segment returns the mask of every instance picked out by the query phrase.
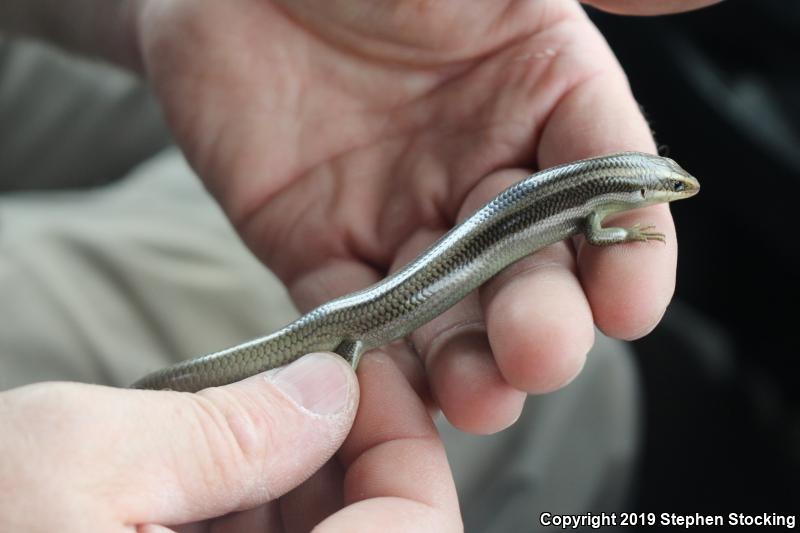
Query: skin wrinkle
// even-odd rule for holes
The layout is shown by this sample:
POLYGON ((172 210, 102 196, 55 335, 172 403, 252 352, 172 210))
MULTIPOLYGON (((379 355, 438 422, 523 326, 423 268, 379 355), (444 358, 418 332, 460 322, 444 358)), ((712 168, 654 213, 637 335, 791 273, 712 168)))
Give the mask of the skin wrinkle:
MULTIPOLYGON (((346 38, 343 42, 338 39, 326 36, 324 32, 320 31, 320 26, 314 23, 314 18, 298 16, 295 10, 289 9, 285 2, 279 1, 274 4, 278 6, 288 19, 292 20, 297 26, 320 41, 340 49, 350 54, 354 54, 362 59, 372 61, 377 59, 363 50, 372 50, 373 46, 351 46, 346 38), (313 22, 309 25, 305 25, 300 22, 306 20, 313 22)), ((382 44, 383 39, 375 39, 370 36, 361 34, 361 36, 370 40, 373 44, 378 45, 382 44)), ((334 33, 341 35, 342 33, 335 30, 334 33)))
POLYGON ((356 464, 369 459, 368 455, 377 451, 383 446, 387 444, 397 443, 401 444, 405 442, 419 442, 439 445, 440 441, 437 435, 430 434, 430 432, 425 433, 421 433, 417 435, 385 434, 359 450, 357 454, 348 454, 340 452, 338 456, 347 472, 351 471, 356 464))
MULTIPOLYGON (((258 241, 265 244, 265 250, 282 250, 291 249, 294 242, 306 242, 306 240, 294 237, 294 232, 306 229, 299 221, 314 212, 329 212, 324 209, 315 209, 311 206, 315 203, 322 205, 342 205, 332 212, 352 217, 352 212, 347 204, 351 197, 348 190, 352 187, 345 169, 341 172, 329 171, 329 181, 332 182, 333 195, 318 194, 314 195, 297 195, 296 182, 272 197, 269 204, 253 214, 253 218, 273 218, 273 214, 285 216, 288 214, 295 217, 295 221, 288 224, 264 224, 263 235, 258 241), (280 207, 271 204, 282 203, 289 203, 293 205, 304 200, 307 205, 301 209, 292 209, 287 213, 280 207), (287 233, 283 237, 270 238, 269 232, 282 225, 287 233), (345 177, 339 186, 334 176, 343 174, 345 177), (282 198, 289 195, 292 198, 282 198)), ((373 254, 367 255, 367 250, 370 246, 364 243, 365 239, 352 237, 353 224, 348 224, 345 218, 339 231, 346 236, 346 246, 338 253, 341 258, 363 259, 375 267, 383 262, 382 258, 373 254)), ((296 269, 287 271, 282 268, 280 262, 274 259, 283 257, 286 253, 265 255, 266 262, 273 268, 286 285, 293 284, 293 277, 299 274, 296 269)), ((351 152, 342 153, 326 165, 316 167, 320 170, 329 169, 336 166, 338 162, 364 147, 360 147, 351 152)), ((318 171, 310 172, 300 179, 309 182, 308 186, 313 187, 320 179, 318 171)), ((244 226, 252 227, 258 221, 252 220, 244 226)), ((387 250, 381 255, 389 255, 387 250)))
MULTIPOLYGON (((552 108, 550 116, 542 133, 542 141, 539 145, 539 160, 548 152, 559 152, 562 158, 544 161, 548 166, 563 163, 565 159, 589 157, 597 153, 603 153, 615 150, 630 149, 648 152, 652 150, 652 137, 648 138, 645 145, 623 146, 616 142, 607 143, 607 137, 602 140, 601 146, 587 145, 573 148, 569 147, 559 150, 555 149, 543 140, 552 135, 550 126, 557 127, 562 120, 557 120, 553 117, 560 113, 567 113, 566 108, 574 109, 580 102, 572 103, 581 96, 588 97, 598 82, 605 80, 607 85, 615 85, 615 82, 622 82, 628 90, 628 95, 632 98, 628 81, 624 74, 616 71, 612 72, 592 71, 591 75, 583 77, 580 82, 573 86, 561 96, 557 105, 552 108)), ((585 133, 579 137, 586 137, 585 133)))
MULTIPOLYGON (((406 116, 406 109, 417 103, 418 101, 426 99, 431 92, 435 92, 442 83, 441 80, 446 79, 451 76, 457 76, 457 70, 450 74, 452 68, 437 68, 437 77, 439 81, 427 83, 428 89, 422 88, 423 90, 417 94, 409 94, 408 97, 394 105, 388 107, 380 106, 376 103, 374 108, 366 107, 359 110, 361 111, 374 113, 376 117, 383 120, 388 124, 396 124, 403 123, 403 117, 406 116), (383 118, 388 114, 393 116, 391 120, 383 118)), ((408 70, 407 65, 397 65, 388 67, 383 63, 376 62, 374 59, 368 56, 361 56, 361 59, 374 67, 376 66, 393 73, 400 69, 408 70)), ((409 133, 401 128, 398 136, 409 133)), ((282 8, 287 14, 291 14, 290 10, 282 8)), ((276 5, 280 5, 279 1, 276 5)), ((358 102, 362 104, 365 102, 358 102)))
MULTIPOLYGON (((202 437, 192 446, 204 445, 205 450, 195 456, 206 458, 213 457, 218 450, 225 449, 224 455, 228 460, 221 462, 213 462, 203 461, 195 472, 200 474, 204 486, 219 486, 220 482, 227 484, 224 489, 216 488, 227 494, 228 501, 233 508, 240 509, 243 504, 243 494, 247 492, 242 490, 241 483, 252 484, 250 475, 240 476, 235 473, 248 473, 250 460, 243 446, 249 438, 235 433, 229 422, 228 415, 219 409, 216 398, 223 397, 223 401, 233 399, 220 389, 208 389, 197 394, 200 398, 191 401, 192 411, 196 420, 195 427, 201 430, 202 437), (229 484, 236 479, 234 485, 229 484)), ((185 460, 182 456, 175 459, 177 465, 185 460)), ((199 479, 189 479, 188 484, 196 484, 199 479)), ((171 470, 175 472, 187 471, 176 467, 171 470)), ((266 438, 263 442, 273 442, 274 438, 266 438)), ((275 495, 268 492, 266 496, 270 499, 275 495)))
MULTIPOLYGON (((441 209, 448 194, 446 180, 436 178, 444 174, 440 159, 436 154, 435 143, 430 142, 431 133, 418 140, 407 144, 404 150, 404 157, 399 158, 409 170, 400 169, 393 181, 395 191, 399 193, 410 185, 413 193, 406 206, 414 215, 402 217, 406 222, 400 232, 396 231, 391 235, 385 229, 379 236, 381 242, 392 242, 395 244, 384 247, 387 263, 392 261, 396 253, 395 249, 402 243, 407 241, 415 230, 413 223, 418 221, 419 226, 435 229, 446 228, 448 223, 446 213, 441 209), (413 170, 420 167, 420 162, 430 161, 436 173, 429 171, 424 173, 413 170), (404 182, 409 179, 410 184, 404 182)), ((387 223, 388 229, 393 227, 387 223)))
MULTIPOLYGON (((379 265, 388 261, 392 246, 384 246, 384 251, 372 251, 368 249, 372 247, 369 243, 369 237, 363 237, 359 234, 354 233, 358 228, 363 227, 356 224, 348 224, 346 218, 341 225, 340 231, 345 237, 346 249, 350 251, 341 256, 362 260, 372 265, 377 270, 379 265)), ((347 168, 339 172, 333 170, 331 174, 344 175, 345 179, 339 180, 331 178, 334 193, 327 203, 330 206, 342 206, 319 211, 324 212, 342 213, 346 216, 351 216, 348 204, 352 197, 353 184, 348 181, 347 168), (341 180, 341 185, 336 185, 341 180)), ((385 238, 378 238, 373 242, 385 243, 385 238)), ((336 166, 337 161, 331 161, 330 166, 336 166)), ((308 176, 308 179, 320 179, 315 176, 308 176)), ((288 238, 286 242, 292 242, 293 238, 288 238)), ((343 154, 340 158, 353 154, 343 154)), ((369 182, 370 187, 375 184, 373 182, 369 182)), ((300 224, 291 224, 293 228, 300 224)), ((370 225, 364 223, 364 228, 370 225)), ((308 207, 305 211, 311 211, 308 207)))
MULTIPOLYGON (((378 136, 391 141, 392 138, 401 138, 420 126, 409 125, 398 129, 397 125, 407 122, 403 118, 407 114, 403 111, 429 96, 429 92, 427 90, 418 95, 411 95, 394 110, 391 106, 387 109, 373 109, 375 115, 385 125, 391 124, 396 132, 393 135, 381 130, 386 126, 380 127, 371 134, 363 134, 356 137, 366 139, 363 141, 353 142, 339 150, 338 153, 329 154, 320 157, 320 161, 312 161, 295 171, 300 175, 307 174, 313 168, 317 167, 322 159, 334 161, 343 159, 354 153, 371 146, 367 140, 378 136), (385 117, 387 113, 393 115, 393 119, 388 121, 385 117)), ((257 215, 260 210, 268 210, 272 199, 280 195, 283 189, 293 185, 292 181, 278 180, 286 182, 276 190, 268 190, 264 196, 256 198, 253 202, 254 208, 245 210, 243 215, 236 218, 238 227, 246 227, 252 219, 257 215)), ((430 84, 430 91, 437 91, 440 82, 430 84)), ((315 128, 309 128, 316 137, 318 133, 315 128)), ((300 102, 303 98, 297 98, 296 101, 300 102)), ((298 145, 305 145, 301 140, 298 145)))
MULTIPOLYGON (((451 196, 449 204, 457 210, 463 205, 465 199, 470 196, 475 188, 482 183, 482 179, 478 179, 500 168, 506 168, 524 162, 525 156, 521 154, 515 157, 498 158, 494 157, 490 158, 498 161, 490 166, 488 164, 480 173, 480 175, 474 178, 467 188, 457 187, 457 181, 450 187, 456 193, 451 196), (515 162, 514 159, 520 159, 519 163, 515 162)), ((522 144, 526 146, 536 146, 541 133, 541 127, 537 128, 535 124, 547 125, 549 118, 549 114, 545 114, 540 121, 533 119, 533 124, 523 124, 522 129, 530 132, 528 141, 522 144)), ((508 127, 508 122, 503 119, 492 119, 504 129, 508 127)), ((552 106, 544 106, 551 110, 555 109, 560 103, 560 99, 555 101, 552 106)), ((537 79, 546 75, 546 69, 543 72, 537 75, 537 79)), ((452 179, 457 180, 461 177, 460 173, 452 176, 452 179)), ((509 140, 506 144, 520 144, 519 141, 515 142, 509 140)), ((551 57, 547 64, 552 65, 555 63, 551 57)), ((537 86, 537 91, 541 91, 540 84, 531 84, 537 86)), ((492 128, 491 122, 485 129, 492 128)), ((531 37, 526 35, 524 40, 528 40, 531 37)), ((497 111, 496 107, 492 108, 495 114, 497 111)), ((490 153, 496 153, 493 149, 490 153)), ((491 97, 487 95, 487 99, 491 97)))
MULTIPOLYGON (((519 52, 514 47, 504 50, 507 75, 516 78, 512 81, 520 86, 531 88, 528 97, 531 101, 540 97, 547 85, 555 85, 555 82, 541 83, 541 80, 554 79, 559 83, 563 83, 563 76, 549 76, 553 69, 560 68, 565 45, 563 41, 567 40, 560 35, 569 31, 561 31, 562 27, 576 24, 573 20, 565 19, 554 26, 526 39, 520 39, 519 52), (521 55, 531 56, 522 61, 517 58, 521 55), (540 55, 542 49, 551 51, 551 53, 540 55)), ((533 119, 534 124, 543 124, 547 121, 533 119)), ((552 108, 553 104, 539 105, 545 109, 552 108)), ((537 127, 533 130, 538 132, 537 127)))
MULTIPOLYGON (((320 154, 316 160, 309 160, 302 164, 295 158, 290 162, 284 163, 285 171, 283 176, 278 172, 273 173, 271 179, 273 186, 266 189, 261 193, 248 198, 250 205, 244 204, 230 214, 236 228, 243 228, 247 227, 251 219, 269 204, 272 199, 281 194, 284 190, 292 187, 295 183, 292 179, 292 175, 304 175, 328 157, 324 154, 320 154)), ((298 82, 278 92, 283 99, 280 106, 282 112, 302 116, 302 108, 301 104, 308 89, 305 84, 298 82)), ((247 157, 243 158, 233 149, 234 159, 224 164, 220 165, 222 169, 242 167, 236 161, 249 160, 247 157)), ((285 145, 289 146, 304 146, 302 135, 302 129, 294 129, 294 141, 285 145)), ((291 72, 297 72, 298 67, 296 54, 292 59, 292 65, 291 72)), ((249 163, 242 171, 236 172, 237 175, 246 175, 249 171, 249 163)), ((235 116, 227 119, 235 123, 241 117, 235 116)), ((225 175, 225 172, 215 171, 214 175, 225 175)), ((279 79, 285 84, 289 78, 283 77, 279 79)), ((266 116, 272 115, 268 109, 266 116)), ((219 153, 215 151, 206 151, 210 153, 219 153)), ((219 128, 220 132, 227 128, 219 128)), ((234 203, 232 198, 228 203, 234 203)))
MULTIPOLYGON (((423 107, 433 112, 420 113, 428 125, 419 124, 412 129, 418 129, 427 128, 428 130, 419 138, 407 143, 395 165, 402 167, 391 172, 396 178, 391 182, 396 183, 403 183, 405 176, 410 175, 412 183, 436 183, 428 173, 422 179, 420 173, 406 171, 401 168, 409 164, 405 162, 412 159, 415 163, 410 168, 416 167, 421 153, 438 153, 437 143, 429 143, 429 149, 423 151, 419 145, 428 143, 428 138, 447 137, 446 130, 443 125, 447 123, 436 114, 437 106, 432 103, 440 98, 442 93, 448 91, 451 84, 456 83, 471 72, 471 68, 449 77, 438 85, 434 86, 431 91, 421 95, 406 104, 407 108, 422 101, 429 101, 432 105, 423 107)), ((411 188, 415 191, 420 191, 417 195, 417 205, 430 205, 430 208, 417 208, 424 225, 431 228, 447 227, 452 217, 449 213, 452 209, 452 195, 447 193, 444 184, 448 182, 443 179, 443 186, 438 188, 434 194, 427 193, 418 186, 411 188)), ((388 237, 386 229, 380 229, 391 225, 379 219, 378 230, 377 234, 382 236, 379 242, 385 242, 388 237)), ((390 237, 392 242, 403 242, 409 235, 404 231, 390 237)), ((430 160, 437 161, 439 157, 432 155, 430 160)), ((463 134, 460 130, 453 129, 454 133, 463 134)), ((390 260, 388 252, 385 252, 386 260, 390 260)))
MULTIPOLYGON (((457 160, 455 164, 467 167, 464 172, 450 172, 450 194, 447 204, 440 207, 446 216, 451 226, 455 224, 466 200, 488 175, 510 165, 513 166, 526 157, 518 149, 502 150, 501 146, 511 146, 519 143, 513 139, 515 135, 495 135, 495 126, 491 125, 485 127, 491 132, 483 136, 486 140, 486 144, 492 147, 484 157, 485 161, 481 164, 476 164, 470 159, 470 164, 463 160, 457 160), (467 181, 462 177, 466 175, 474 175, 474 179, 467 181), (502 153, 505 157, 497 157, 502 153), (501 137, 500 141, 495 139, 501 137)), ((504 131, 508 131, 513 124, 504 123, 500 128, 504 131)), ((475 206, 474 212, 481 206, 475 206)), ((472 131, 481 131, 481 129, 472 131)))
MULTIPOLYGON (((260 460, 265 449, 270 447, 270 443, 275 442, 275 438, 272 434, 273 428, 279 427, 281 420, 275 418, 269 413, 258 408, 258 402, 254 402, 249 406, 244 405, 242 400, 222 388, 212 388, 198 393, 202 410, 214 423, 221 435, 228 435, 233 439, 229 442, 234 448, 239 459, 236 463, 247 464, 260 460), (254 417, 255 410, 259 411, 257 417, 261 419, 258 423, 254 417), (268 436, 264 439, 264 430, 268 436), (220 403, 225 409, 219 407, 220 403)), ((291 404, 287 402, 285 406, 292 408, 291 404)), ((265 376, 258 378, 268 380, 265 376)))
MULTIPOLYGON (((430 66, 437 66, 443 61, 440 56, 430 57, 424 52, 434 52, 443 53, 441 43, 430 43, 426 46, 409 42, 409 33, 401 28, 393 28, 394 31, 384 31, 379 35, 375 36, 365 30, 374 28, 370 23, 361 27, 351 24, 347 24, 347 31, 342 31, 337 24, 329 25, 324 25, 313 16, 305 16, 306 20, 311 22, 321 39, 336 47, 365 59, 398 65, 418 68, 430 66), (357 46, 352 43, 360 38, 368 40, 369 45, 365 46, 362 41, 357 46), (326 37, 320 29, 324 27, 331 32, 331 37, 326 37), (355 38, 351 38, 351 34, 355 34, 355 38), (426 59, 420 58, 422 54, 426 59)), ((417 32, 427 35, 447 35, 450 40, 458 31, 448 31, 440 27, 437 32, 417 32)), ((478 59, 481 55, 468 55, 452 58, 448 58, 448 62, 472 61, 478 59)), ((456 44, 449 47, 458 50, 466 49, 464 45, 456 44)), ((415 17, 413 23, 425 22, 426 18, 415 17)), ((504 46, 501 42, 494 45, 498 48, 504 46)), ((308 14, 310 10, 298 8, 308 14)), ((469 43, 471 37, 465 37, 469 43)), ((284 6, 287 11, 293 11, 284 6)), ((287 2, 278 2, 283 5, 287 2)))
MULTIPOLYGON (((406 448, 408 443, 420 444, 423 448, 432 445, 433 448, 439 448, 439 439, 433 435, 426 437, 405 437, 383 441, 363 450, 355 460, 348 464, 344 479, 344 501, 346 506, 361 501, 384 497, 391 497, 393 495, 373 492, 365 498, 363 494, 354 494, 353 485, 360 486, 364 484, 360 479, 364 475, 361 470, 369 471, 375 468, 369 464, 374 462, 373 455, 380 455, 382 451, 380 448, 386 446, 394 447, 394 443, 401 448, 406 448)), ((427 502, 425 498, 418 495, 411 491, 404 491, 402 498, 419 504, 440 514, 443 510, 438 505, 427 502)))
MULTIPOLYGON (((553 110, 558 107, 564 94, 569 93, 575 85, 581 82, 577 80, 565 80, 564 75, 557 75, 555 71, 560 71, 564 60, 563 49, 558 45, 552 44, 547 48, 556 50, 554 55, 538 61, 545 62, 544 66, 538 74, 537 79, 538 83, 532 83, 528 96, 531 100, 541 99, 541 93, 554 93, 555 97, 549 104, 542 107, 543 113, 534 120, 533 132, 530 146, 538 146, 544 129, 550 121, 553 110), (548 90, 544 90, 545 86, 548 90)), ((539 159, 534 149, 532 157, 536 165, 532 168, 538 168, 539 159)))
MULTIPOLYGON (((579 91, 588 84, 593 82, 597 78, 606 75, 603 71, 598 70, 592 72, 568 85, 551 107, 547 115, 542 123, 543 127, 538 138, 541 140, 545 135, 548 125, 553 122, 553 116, 575 93, 579 91)), ((542 162, 543 156, 542 143, 539 141, 536 156, 537 161, 542 162)), ((547 167, 559 164, 565 161, 555 160, 551 161, 544 157, 544 163, 547 167)))
MULTIPOLYGON (((564 36, 557 39, 547 39, 549 34, 559 35, 559 33, 569 33, 569 30, 563 30, 563 27, 578 23, 574 14, 564 14, 545 30, 521 36, 518 40, 521 44, 528 44, 530 48, 537 49, 541 47, 540 41, 546 41, 548 49, 553 49, 555 53, 542 58, 536 58, 536 66, 546 65, 537 72, 533 72, 529 69, 515 68, 522 76, 534 76, 530 83, 519 82, 519 86, 530 86, 536 92, 530 95, 530 99, 539 98, 542 91, 542 85, 541 80, 548 78, 548 72, 554 68, 558 68, 563 60, 558 57, 563 46, 564 36), (532 40, 538 41, 533 44, 532 40), (560 59, 559 63, 555 59, 560 59)), ((546 125, 549 120, 549 113, 545 113, 541 118, 532 120, 534 125, 530 126, 531 134, 531 146, 537 146, 542 127, 538 128, 534 124, 546 125)), ((553 103, 538 107, 551 110, 555 109, 559 103, 558 98, 553 103)), ((507 55, 516 56, 516 53, 508 52, 514 48, 509 46, 503 53, 507 55)), ((513 58, 507 62, 511 68, 517 61, 513 58)), ((564 76, 559 76, 555 79, 562 80, 564 76)))
MULTIPOLYGON (((529 131, 530 125, 519 121, 510 120, 490 123, 480 128, 475 129, 469 132, 470 137, 486 139, 486 144, 490 144, 493 149, 486 151, 497 155, 491 157, 487 154, 483 154, 476 162, 473 158, 463 158, 452 161, 450 173, 453 193, 450 206, 442 206, 441 210, 447 210, 450 222, 457 220, 466 199, 480 182, 490 175, 510 167, 525 166, 531 162, 526 150, 519 150, 516 145, 521 144, 527 147, 534 141, 533 137, 522 143, 517 140, 529 134, 523 132, 529 131), (459 183, 456 178, 473 172, 485 178, 474 183, 459 183), (486 133, 480 134, 484 129, 486 133)), ((475 205, 475 210, 480 207, 475 205)))
POLYGON ((307 273, 300 277, 289 286, 289 292, 301 312, 306 312, 317 306, 321 302, 341 296, 361 286, 367 286, 378 281, 380 277, 379 273, 366 265, 338 258, 330 258, 318 269, 307 273))
POLYGON ((494 299, 499 292, 512 289, 515 284, 522 282, 531 274, 547 271, 560 272, 567 272, 573 275, 577 275, 577 268, 574 262, 565 257, 569 264, 553 259, 540 260, 556 250, 564 248, 564 244, 558 243, 540 251, 541 252, 525 258, 509 266, 506 270, 502 271, 492 280, 481 288, 480 293, 482 302, 488 302, 494 299))
MULTIPOLYGON (((396 160, 389 172, 395 179, 369 183, 377 189, 375 196, 382 200, 369 207, 375 215, 370 217, 374 222, 361 225, 364 230, 352 235, 353 243, 351 248, 354 257, 363 260, 372 266, 374 270, 381 273, 381 277, 385 276, 394 251, 392 244, 397 237, 403 238, 407 233, 406 229, 411 221, 423 210, 417 202, 406 201, 405 197, 397 189, 403 181, 403 177, 408 174, 402 168, 408 159, 402 155, 409 152, 409 141, 402 141, 399 146, 390 150, 398 154, 396 160)), ((351 231, 359 228, 360 226, 354 225, 351 231)))
POLYGON ((470 319, 465 319, 444 325, 434 330, 432 334, 425 334, 430 339, 420 347, 415 347, 426 364, 437 357, 442 347, 455 337, 465 333, 469 333, 476 332, 486 334, 486 326, 484 320, 470 319))
MULTIPOLYGON (((309 248, 303 232, 307 232, 308 228, 301 222, 317 211, 314 205, 323 205, 329 201, 323 194, 305 195, 297 194, 297 180, 292 185, 270 200, 271 205, 278 203, 295 206, 295 209, 284 209, 282 205, 271 207, 267 205, 257 214, 259 218, 268 218, 263 215, 275 213, 280 215, 283 220, 281 224, 274 223, 250 224, 246 232, 250 232, 252 227, 256 226, 260 238, 256 241, 262 244, 258 249, 263 251, 263 259, 270 266, 286 285, 292 285, 297 277, 306 272, 306 267, 297 268, 296 264, 289 265, 284 263, 292 259, 292 254, 286 250, 293 250, 295 243, 302 243, 307 252, 306 264, 310 266, 315 265, 319 254, 330 246, 336 247, 329 250, 328 257, 347 257, 346 249, 336 239, 327 239, 314 243, 316 248, 309 248), (291 216, 289 223, 285 220, 291 216)), ((319 177, 308 174, 299 179, 299 182, 308 182, 308 187, 313 187, 319 177)))
POLYGON ((359 194, 359 184, 352 188, 350 181, 361 180, 360 176, 350 176, 350 179, 340 179, 343 174, 347 176, 346 169, 340 168, 341 160, 337 158, 324 167, 327 172, 323 179, 325 183, 325 192, 319 196, 325 199, 325 207, 318 211, 332 214, 325 222, 334 226, 334 233, 342 235, 343 249, 339 252, 349 258, 358 257, 356 242, 359 240, 355 232, 359 225, 348 224, 348 217, 352 216, 348 209, 348 202, 353 194, 359 194))
POLYGON ((433 402, 432 394, 429 388, 429 382, 425 370, 421 356, 416 352, 412 343, 407 339, 401 339, 390 344, 385 347, 393 363, 405 377, 411 388, 425 406, 429 413, 438 410, 433 402))

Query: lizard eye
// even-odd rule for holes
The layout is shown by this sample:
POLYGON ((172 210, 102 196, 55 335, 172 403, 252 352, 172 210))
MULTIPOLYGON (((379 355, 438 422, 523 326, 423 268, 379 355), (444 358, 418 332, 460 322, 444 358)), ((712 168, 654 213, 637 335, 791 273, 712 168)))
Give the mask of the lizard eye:
POLYGON ((680 192, 684 191, 686 187, 684 183, 680 181, 676 181, 674 182, 673 183, 673 191, 676 192, 680 192))
POLYGON ((640 192, 640 196, 643 198, 646 198, 646 189, 642 188, 639 192, 640 192))

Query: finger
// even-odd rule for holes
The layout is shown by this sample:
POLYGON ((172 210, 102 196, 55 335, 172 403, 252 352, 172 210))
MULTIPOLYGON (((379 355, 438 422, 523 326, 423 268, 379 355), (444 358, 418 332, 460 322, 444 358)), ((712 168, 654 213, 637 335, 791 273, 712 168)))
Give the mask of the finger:
POLYGON ((154 524, 147 524, 137 528, 136 533, 187 533, 189 532, 179 530, 175 530, 158 525, 154 524))
MULTIPOLYGON (((170 531, 174 530, 177 533, 209 533, 211 526, 211 522, 207 521, 203 521, 201 522, 196 522, 189 524, 185 524, 168 529, 157 525, 145 525, 139 526, 139 531, 136 533, 149 532, 148 528, 163 528, 163 530, 170 531)), ((161 529, 157 529, 153 531, 161 531, 161 529)))
POLYGON ((662 0, 655 2, 651 0, 582 0, 582 2, 612 13, 632 15, 657 15, 684 12, 712 5, 721 2, 721 0, 662 0))
MULTIPOLYGON (((461 430, 481 434, 497 432, 509 426, 519 417, 526 395, 508 383, 501 374, 496 364, 486 336, 486 330, 477 293, 473 293, 453 307, 412 333, 411 340, 424 362, 433 396, 450 423, 461 430)), ((408 240, 398 252, 393 269, 399 268, 416 256, 442 235, 440 231, 420 230, 408 240)))
POLYGON ((77 480, 96 491, 97 499, 114 506, 113 514, 129 524, 183 524, 255 506, 278 497, 303 481, 328 460, 343 440, 353 420, 358 399, 358 387, 353 373, 342 359, 331 354, 311 354, 282 369, 259 375, 228 386, 208 389, 195 394, 160 391, 134 391, 84 385, 50 384, 18 390, 14 396, 24 407, 15 411, 26 434, 41 435, 42 445, 56 448, 36 451, 36 473, 60 473, 56 481, 40 480, 46 487, 58 482, 70 484, 77 480), (70 457, 68 465, 60 459, 70 457))
MULTIPOLYGON (((481 291, 481 301, 487 326, 489 341, 499 368, 505 380, 519 390, 539 394, 553 391, 571 381, 583 367, 586 355, 593 344, 594 334, 591 311, 576 274, 574 254, 569 244, 559 243, 540 250, 508 267, 485 285, 481 291)), ((472 191, 464 203, 462 216, 472 211, 512 184, 524 178, 528 173, 518 170, 510 170, 489 175, 472 191)))
POLYGON ((278 502, 270 502, 264 505, 238 512, 230 513, 208 523, 208 533, 250 533, 275 532, 284 530, 280 509, 278 502))
MULTIPOLYGON (((282 498, 280 502, 282 518, 285 531, 290 532, 310 531, 319 523, 342 508, 344 499, 342 486, 344 478, 344 472, 339 462, 335 458, 327 463, 308 480, 282 498)), ((272 531, 263 528, 262 531, 272 531)))
POLYGON ((362 362, 359 372, 363 400, 352 431, 342 448, 339 457, 346 470, 344 489, 344 509, 325 520, 319 527, 319 531, 350 531, 354 523, 380 524, 383 531, 457 531, 461 529, 460 516, 454 484, 442 443, 424 405, 386 351, 376 351, 362 362))
POLYGON ((353 260, 332 258, 314 270, 294 279, 288 287, 291 297, 301 312, 306 312, 314 307, 332 299, 366 287, 379 281, 381 277, 379 273, 363 263, 353 260))
MULTIPOLYGON (((601 248, 588 245, 581 239, 577 240, 579 277, 591 307, 595 322, 607 335, 630 340, 651 331, 663 314, 674 290, 677 247, 673 223, 667 207, 661 205, 618 215, 605 223, 626 227, 638 222, 652 223, 667 236, 666 246, 659 243, 636 243, 601 248)), ((631 93, 623 73, 603 39, 586 19, 586 31, 576 33, 583 42, 577 43, 582 50, 592 50, 592 54, 565 56, 564 61, 576 63, 570 67, 579 72, 592 73, 579 82, 560 100, 543 129, 537 157, 542 167, 591 156, 624 150, 655 151, 650 131, 631 93)))

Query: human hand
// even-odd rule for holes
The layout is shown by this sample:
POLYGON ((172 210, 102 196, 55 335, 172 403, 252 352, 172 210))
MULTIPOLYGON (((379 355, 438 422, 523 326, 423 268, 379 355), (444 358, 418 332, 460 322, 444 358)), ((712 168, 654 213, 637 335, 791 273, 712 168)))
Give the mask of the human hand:
POLYGON ((424 406, 396 366, 385 356, 366 362, 362 372, 362 404, 350 435, 344 440, 356 414, 359 387, 352 372, 339 357, 313 355, 275 372, 194 394, 159 391, 124 390, 78 384, 46 383, 0 392, 0 531, 133 531, 154 533, 181 523, 179 531, 306 531, 321 521, 320 531, 358 530, 362 524, 403 524, 413 531, 457 531, 460 521, 456 496, 444 451, 424 406), (327 461, 344 441, 339 458, 327 461))
MULTIPOLYGON (((137 31, 143 69, 160 96, 169 121, 189 160, 221 203, 248 245, 280 276, 303 311, 338 295, 372 284, 407 261, 476 208, 534 168, 620 150, 654 151, 649 129, 609 48, 575 1, 561 0, 486 2, 386 0, 369 2, 306 0, 138 0, 137 31)), ((543 393, 564 385, 577 374, 594 339, 594 324, 611 336, 630 339, 644 335, 657 324, 674 290, 677 244, 668 208, 659 205, 641 213, 620 215, 619 226, 643 220, 667 234, 667 246, 629 245, 597 250, 579 239, 554 245, 510 267, 479 291, 410 336, 424 362, 434 396, 450 421, 461 429, 482 433, 505 428, 519 416, 526 393, 543 393)), ((640 8, 644 3, 597 1, 602 7, 640 8)))

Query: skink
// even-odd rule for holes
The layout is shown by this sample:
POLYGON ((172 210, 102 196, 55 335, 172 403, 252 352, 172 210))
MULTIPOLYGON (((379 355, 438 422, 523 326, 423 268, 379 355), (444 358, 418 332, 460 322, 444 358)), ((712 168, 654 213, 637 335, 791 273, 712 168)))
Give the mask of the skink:
POLYGON ((600 223, 609 214, 689 197, 699 192, 699 182, 671 159, 638 152, 624 152, 579 161, 543 170, 513 185, 446 234, 408 265, 375 285, 325 303, 276 332, 224 350, 180 363, 145 376, 132 386, 137 388, 197 391, 207 387, 223 385, 287 364, 312 351, 333 351, 348 360, 355 369, 364 352, 405 336, 452 306, 508 265, 546 246, 582 232, 590 244, 602 246, 632 241, 665 240, 664 234, 653 231, 653 226, 613 227, 603 228, 600 223))

